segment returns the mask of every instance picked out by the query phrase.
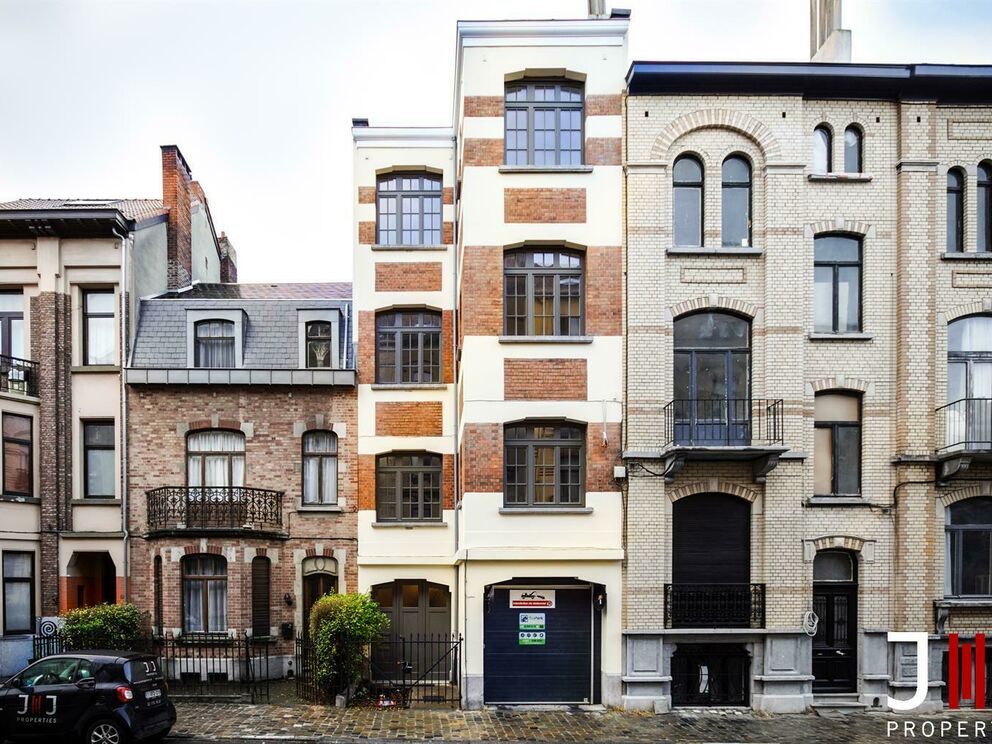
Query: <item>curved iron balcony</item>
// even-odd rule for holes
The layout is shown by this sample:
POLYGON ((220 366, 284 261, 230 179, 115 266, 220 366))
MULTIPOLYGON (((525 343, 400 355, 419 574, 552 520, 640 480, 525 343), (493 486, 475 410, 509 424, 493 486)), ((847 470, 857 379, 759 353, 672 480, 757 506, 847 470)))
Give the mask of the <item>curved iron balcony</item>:
POLYGON ((664 589, 665 594, 664 619, 666 628, 691 628, 696 627, 719 628, 763 628, 765 623, 765 584, 665 584, 664 589))
POLYGON ((0 392, 13 392, 38 397, 38 362, 4 355, 0 355, 0 392))
POLYGON ((146 492, 148 528, 150 532, 163 531, 237 531, 271 533, 283 532, 282 501, 284 492, 266 489, 242 487, 213 487, 183 486, 155 488, 146 492))

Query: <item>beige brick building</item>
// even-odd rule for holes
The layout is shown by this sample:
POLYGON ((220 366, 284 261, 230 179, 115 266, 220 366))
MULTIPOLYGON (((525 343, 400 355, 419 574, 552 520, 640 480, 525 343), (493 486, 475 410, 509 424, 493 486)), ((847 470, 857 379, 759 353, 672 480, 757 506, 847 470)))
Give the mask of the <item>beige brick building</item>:
MULTIPOLYGON (((988 628, 992 608, 981 515, 988 510, 989 399, 983 355, 992 349, 984 318, 989 309, 988 169, 992 153, 992 114, 980 71, 961 67, 838 65, 655 64, 634 62, 625 99, 626 231, 626 382, 625 457, 628 466, 625 589, 625 706, 665 710, 672 705, 729 703, 776 711, 806 709, 810 704, 885 706, 887 694, 906 698, 916 676, 913 650, 888 645, 886 630, 964 631, 988 628), (966 503, 954 517, 949 506, 966 503)), ((941 655, 930 653, 931 705, 940 705, 941 655)))

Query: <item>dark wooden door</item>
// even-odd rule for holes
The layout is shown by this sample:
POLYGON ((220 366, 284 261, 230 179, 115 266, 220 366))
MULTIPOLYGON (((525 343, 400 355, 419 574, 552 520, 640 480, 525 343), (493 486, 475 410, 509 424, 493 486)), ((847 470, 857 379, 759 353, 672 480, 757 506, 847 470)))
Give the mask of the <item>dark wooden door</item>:
POLYGON ((814 677, 813 688, 815 692, 850 692, 856 689, 857 671, 857 585, 853 583, 816 582, 813 586, 813 609, 820 620, 813 641, 812 669, 814 677))
POLYGON ((329 573, 315 573, 304 576, 303 582, 304 608, 304 628, 308 633, 310 610, 317 599, 329 593, 336 593, 338 585, 337 576, 329 573))
POLYGON ((381 680, 413 675, 413 679, 422 674, 437 671, 439 664, 446 663, 451 659, 449 644, 451 636, 450 592, 447 587, 422 580, 410 579, 377 585, 372 588, 372 597, 390 620, 390 626, 381 642, 377 644, 373 653, 373 674, 381 680))

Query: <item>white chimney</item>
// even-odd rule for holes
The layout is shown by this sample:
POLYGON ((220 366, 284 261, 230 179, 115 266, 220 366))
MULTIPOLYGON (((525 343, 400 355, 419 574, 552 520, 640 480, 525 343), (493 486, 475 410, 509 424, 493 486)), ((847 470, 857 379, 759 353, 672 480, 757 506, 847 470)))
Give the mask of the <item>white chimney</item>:
POLYGON ((852 44, 851 31, 842 28, 842 0, 810 0, 810 59, 814 62, 832 62, 851 63, 852 44))
POLYGON ((591 19, 603 19, 608 17, 605 6, 605 0, 588 0, 588 17, 591 19))

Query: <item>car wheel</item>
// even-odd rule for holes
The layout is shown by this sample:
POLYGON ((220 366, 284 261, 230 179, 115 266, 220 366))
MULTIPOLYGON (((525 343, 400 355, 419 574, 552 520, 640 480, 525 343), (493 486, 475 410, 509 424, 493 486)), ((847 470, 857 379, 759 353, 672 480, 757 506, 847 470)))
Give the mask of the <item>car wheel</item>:
POLYGON ((97 721, 90 726, 85 737, 85 744, 125 744, 128 739, 127 732, 121 724, 115 721, 107 719, 97 721))

